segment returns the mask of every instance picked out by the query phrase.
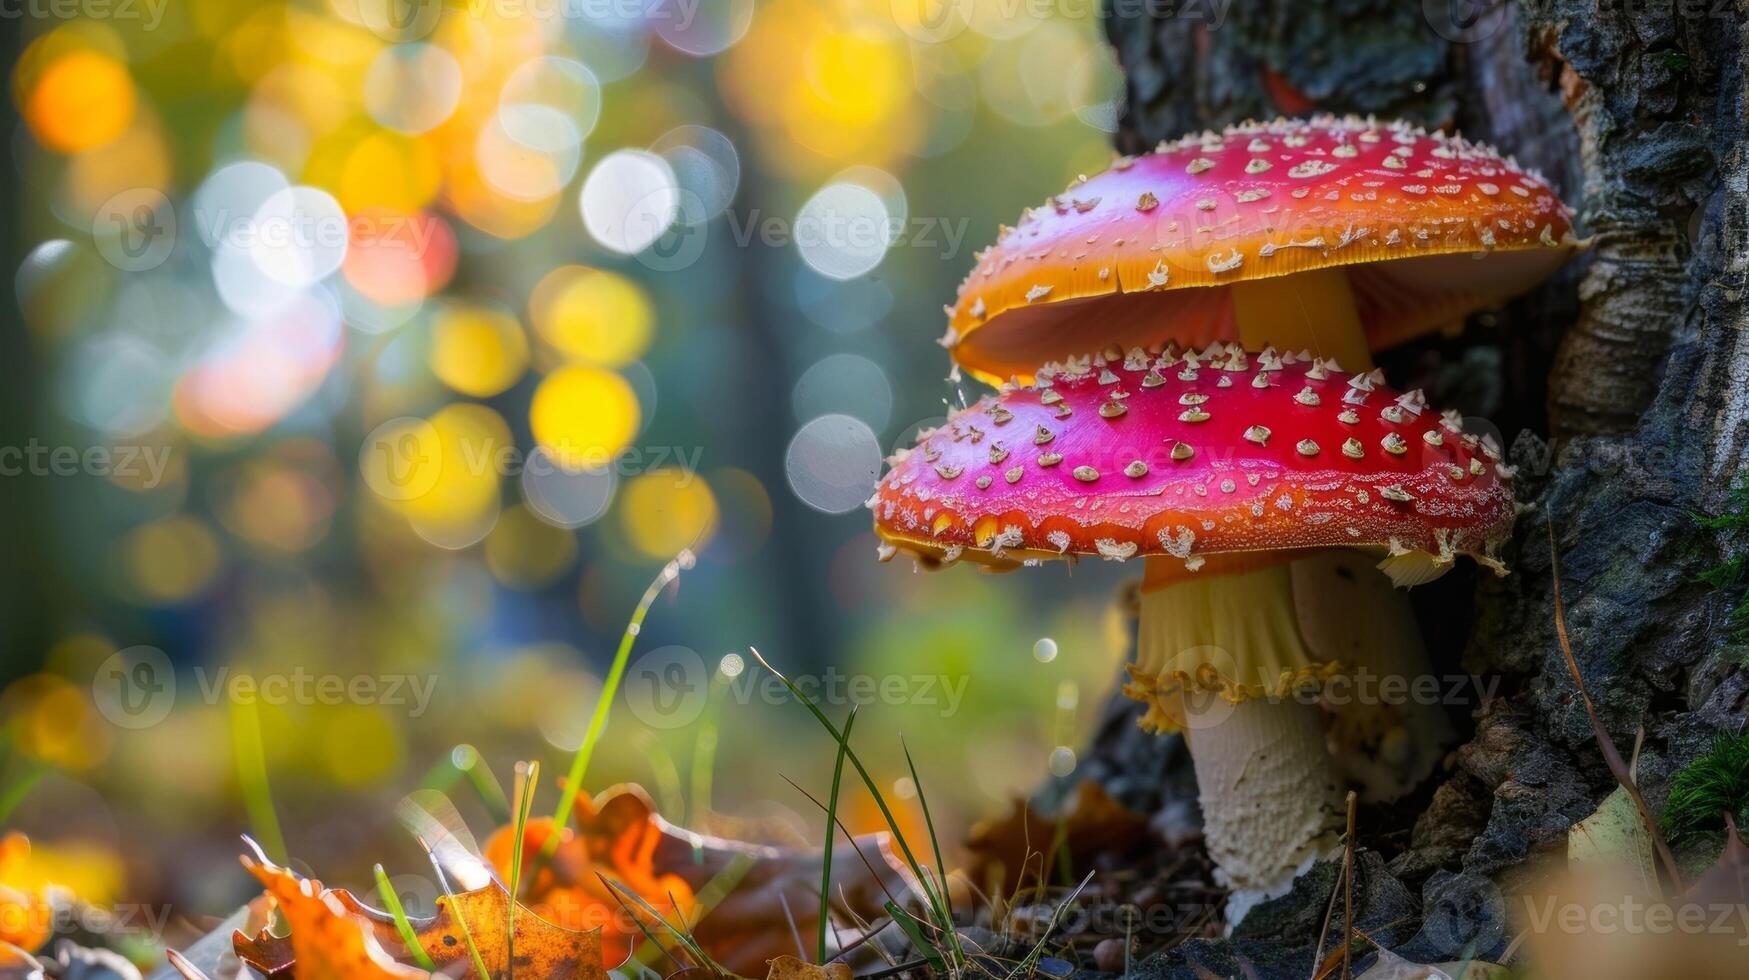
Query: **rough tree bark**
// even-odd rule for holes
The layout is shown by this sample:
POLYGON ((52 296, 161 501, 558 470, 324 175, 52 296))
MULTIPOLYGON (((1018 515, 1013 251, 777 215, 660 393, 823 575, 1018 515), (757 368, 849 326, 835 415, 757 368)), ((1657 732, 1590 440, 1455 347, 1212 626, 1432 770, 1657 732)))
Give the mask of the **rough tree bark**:
MULTIPOLYGON (((1375 836, 1407 838, 1380 876, 1421 892, 1421 951, 1502 940, 1497 898, 1537 853, 1564 847, 1567 830, 1613 787, 1555 640, 1550 545, 1552 527, 1575 654, 1609 731, 1625 752, 1644 731, 1638 780, 1656 808, 1674 771, 1703 750, 1716 730, 1742 731, 1749 716, 1749 650, 1731 643, 1731 599, 1696 576, 1749 544, 1700 527, 1693 515, 1720 512, 1744 465, 1749 429, 1749 207, 1742 65, 1749 0, 1534 0, 1475 4, 1461 0, 1233 0, 1219 25, 1200 15, 1222 4, 1110 4, 1108 28, 1129 83, 1118 149, 1137 152, 1166 137, 1243 120, 1317 111, 1403 117, 1491 142, 1551 177, 1594 240, 1591 251, 1536 293, 1472 321, 1465 333, 1386 354, 1382 362, 1394 380, 1498 425, 1520 469, 1521 514, 1509 578, 1455 575, 1415 593, 1418 608, 1446 668, 1501 678, 1496 695, 1463 710, 1468 741, 1453 752, 1432 787, 1404 807, 1364 815, 1375 836)), ((1130 805, 1156 809, 1185 792, 1182 753, 1134 730, 1132 708, 1115 698, 1082 767, 1130 805)))

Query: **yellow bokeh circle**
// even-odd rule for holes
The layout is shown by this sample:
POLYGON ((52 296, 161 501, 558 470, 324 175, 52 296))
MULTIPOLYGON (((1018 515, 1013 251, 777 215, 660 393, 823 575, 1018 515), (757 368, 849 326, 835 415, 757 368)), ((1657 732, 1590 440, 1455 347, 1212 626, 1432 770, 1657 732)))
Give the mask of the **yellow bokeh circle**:
POLYGON ((434 198, 441 185, 441 165, 430 143, 396 133, 374 132, 334 150, 345 155, 339 166, 337 196, 348 215, 374 208, 384 208, 399 212, 411 212, 422 208, 434 198))
POLYGON ((530 410, 531 429, 536 441, 551 453, 555 461, 570 469, 601 469, 629 445, 638 430, 641 415, 637 396, 628 382, 616 373, 591 367, 569 366, 551 373, 537 388, 530 410))
POLYGON ((625 487, 619 499, 620 520, 627 539, 638 550, 653 558, 672 558, 683 549, 699 550, 707 543, 716 530, 719 512, 714 494, 702 475, 676 467, 664 467, 638 476, 625 487))
POLYGON ((500 501, 499 484, 514 455, 516 446, 505 420, 487 407, 469 403, 446 405, 427 420, 400 418, 383 423, 367 437, 359 456, 363 480, 380 500, 408 518, 419 529, 443 537, 450 531, 484 525, 496 517, 500 501))
POLYGON ((137 105, 133 81, 125 66, 116 59, 92 50, 75 50, 45 65, 25 104, 25 117, 33 134, 42 145, 57 152, 71 154, 102 146, 118 138, 132 122, 137 105))
POLYGON ((522 327, 513 316, 503 311, 478 305, 452 305, 439 312, 435 320, 429 356, 430 367, 439 380, 458 392, 475 397, 488 397, 502 392, 518 380, 528 364, 528 344, 522 327))
POLYGON ((532 291, 529 304, 530 319, 538 334, 563 354, 602 366, 617 367, 638 359, 647 350, 654 325, 654 309, 646 292, 635 281, 615 273, 573 265, 560 267, 547 274, 532 291))
POLYGON ((222 557, 218 541, 207 525, 192 517, 176 516, 151 522, 134 530, 125 541, 123 553, 131 584, 140 597, 153 604, 175 604, 193 599, 210 584, 220 568, 222 557))

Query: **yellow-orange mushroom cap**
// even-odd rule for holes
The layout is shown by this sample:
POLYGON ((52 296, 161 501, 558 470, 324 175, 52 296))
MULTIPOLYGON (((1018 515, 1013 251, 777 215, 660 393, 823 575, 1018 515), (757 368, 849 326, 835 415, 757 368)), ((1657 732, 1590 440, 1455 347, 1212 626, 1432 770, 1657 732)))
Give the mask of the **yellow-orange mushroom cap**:
POLYGON ((1238 339, 1232 286, 1329 269, 1345 270, 1367 346, 1374 351, 1400 343, 1527 290, 1560 266, 1578 247, 1570 213, 1544 178, 1487 146, 1397 123, 1327 117, 1240 125, 1160 144, 1152 154, 1117 158, 1105 173, 1079 180, 1002 232, 961 285, 944 342, 958 363, 983 380, 1026 379, 1033 366, 1087 350, 1174 342, 1185 348, 1238 339))

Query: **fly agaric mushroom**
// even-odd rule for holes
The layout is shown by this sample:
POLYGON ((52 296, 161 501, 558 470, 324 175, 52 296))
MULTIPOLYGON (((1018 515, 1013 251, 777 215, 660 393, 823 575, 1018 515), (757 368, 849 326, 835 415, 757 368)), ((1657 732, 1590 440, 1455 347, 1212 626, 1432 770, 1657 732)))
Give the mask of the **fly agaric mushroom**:
MULTIPOLYGON (((965 559, 1000 568, 1077 555, 1146 560, 1137 642, 1126 693, 1148 705, 1144 728, 1185 731, 1197 773, 1209 852, 1234 895, 1227 915, 1235 923, 1256 899, 1285 891, 1298 871, 1326 849, 1339 794, 1315 704, 1306 694, 1349 668, 1330 620, 1344 600, 1326 571, 1354 549, 1385 555, 1384 567, 1416 575, 1465 555, 1503 573, 1495 554, 1509 533, 1515 509, 1508 474, 1490 443, 1463 432, 1454 417, 1428 411, 1420 397, 1391 391, 1373 374, 1341 372, 1325 361, 1231 347, 1207 356, 1132 351, 1121 359, 1095 355, 1039 368, 1034 385, 1012 385, 962 411, 899 455, 870 501, 884 560, 903 550, 932 566, 965 559)), ((1366 642, 1419 644, 1412 621, 1400 620, 1366 642)))
POLYGON ((1395 345, 1522 292, 1552 273, 1577 247, 1570 213, 1544 179, 1489 147, 1403 124, 1325 117, 1250 123, 1161 143, 1152 154, 1119 158, 1102 175, 1080 179, 1042 206, 1030 209, 981 254, 952 307, 946 341, 959 365, 991 384, 1070 354, 1116 345, 1121 348, 1167 343, 1200 349, 1213 340, 1236 341, 1247 349, 1308 350, 1354 371, 1371 368, 1370 351, 1395 345))

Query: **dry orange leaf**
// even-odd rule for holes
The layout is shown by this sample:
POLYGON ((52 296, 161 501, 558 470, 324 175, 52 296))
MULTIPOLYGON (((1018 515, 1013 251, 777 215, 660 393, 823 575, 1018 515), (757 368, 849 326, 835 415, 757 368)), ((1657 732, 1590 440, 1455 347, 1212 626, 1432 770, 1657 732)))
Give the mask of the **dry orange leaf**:
MULTIPOLYGON (((820 860, 817 850, 752 845, 684 830, 662 819, 642 789, 629 785, 612 788, 594 800, 578 798, 574 830, 540 818, 525 823, 524 868, 515 937, 516 975, 524 980, 561 977, 605 980, 604 963, 620 963, 647 938, 627 905, 671 952, 681 945, 638 904, 612 892, 600 876, 639 896, 674 926, 689 931, 714 960, 740 975, 757 976, 769 961, 794 951, 793 927, 810 936, 817 927, 820 860), (737 862, 745 865, 732 890, 710 910, 700 909, 697 894, 737 862), (562 835, 554 856, 542 866, 536 856, 554 831, 562 835)), ((292 927, 289 937, 274 937, 266 930, 232 935, 238 957, 266 976, 289 976, 363 980, 417 976, 389 914, 367 906, 345 889, 330 890, 263 861, 243 860, 279 903, 292 927)), ((410 921, 421 945, 442 971, 470 974, 470 958, 455 919, 460 915, 494 978, 505 977, 507 892, 496 882, 479 889, 439 898, 435 917, 410 921)), ((833 903, 843 918, 879 919, 886 901, 906 894, 900 864, 887 848, 886 835, 868 835, 834 852, 833 903)), ((486 841, 484 855, 507 881, 514 850, 514 828, 507 825, 486 841)), ((812 973, 790 980, 822 980, 812 973)), ((828 980, 849 980, 832 971, 828 980)))
POLYGON ((44 973, 41 963, 28 952, 13 944, 0 942, 0 980, 42 980, 44 973))
MULTIPOLYGON (((277 900, 292 930, 288 938, 275 938, 264 930, 252 939, 238 932, 232 939, 238 956, 269 977, 294 968, 297 976, 337 980, 377 980, 383 978, 426 977, 425 971, 401 962, 406 952, 389 914, 362 904, 350 891, 323 889, 319 882, 300 879, 290 871, 245 857, 243 862, 277 900)), ((438 898, 435 916, 409 920, 421 945, 441 971, 455 964, 461 974, 472 974, 471 958, 456 918, 464 922, 494 980, 508 977, 508 894, 495 882, 478 889, 438 898)), ((520 903, 515 935, 515 974, 525 980, 606 980, 599 933, 570 930, 545 919, 520 903)))
POLYGON ((30 843, 22 833, 10 832, 0 839, 0 943, 11 944, 30 954, 40 948, 52 931, 52 909, 45 897, 39 893, 12 887, 19 869, 30 857, 30 843))
MULTIPOLYGON (((418 940, 441 970, 447 963, 470 958, 456 920, 458 916, 465 922, 483 961, 493 972, 493 980, 510 977, 511 971, 500 966, 509 962, 508 924, 507 919, 509 895, 500 884, 493 883, 478 889, 436 899, 437 912, 433 919, 413 922, 418 940)), ((515 976, 527 980, 606 980, 600 929, 578 931, 550 921, 520 902, 515 927, 515 976)))
MULTIPOLYGON (((622 838, 623 845, 602 861, 591 860, 578 836, 569 828, 558 828, 562 840, 551 861, 539 867, 539 856, 555 826, 549 817, 530 820, 524 825, 522 897, 526 905, 537 914, 563 926, 581 930, 599 930, 606 962, 621 963, 642 940, 643 934, 611 890, 597 875, 598 870, 645 900, 672 924, 692 921, 695 902, 693 889, 681 878, 656 872, 648 854, 641 851, 644 838, 630 832, 622 838)), ((493 834, 482 848, 486 857, 508 881, 514 843, 514 826, 503 827, 493 834)), ((652 924, 659 935, 663 927, 652 924)))
MULTIPOLYGON (((287 942, 298 970, 302 975, 340 980, 417 980, 427 975, 423 970, 398 963, 379 942, 370 922, 351 912, 336 891, 326 889, 315 879, 301 879, 289 870, 245 856, 241 858, 243 866, 258 879, 277 902, 291 930, 287 942)), ((238 955, 269 974, 285 968, 284 962, 264 967, 249 958, 273 937, 262 935, 252 949, 237 948, 238 955)))
MULTIPOLYGON (((579 795, 575 813, 576 830, 567 829, 550 866, 534 872, 532 859, 553 829, 550 820, 534 820, 526 824, 524 902, 560 924, 602 929, 607 962, 617 963, 645 941, 643 933, 622 904, 597 878, 598 871, 641 897, 673 925, 686 928, 714 960, 740 975, 757 976, 770 958, 795 951, 791 920, 802 935, 813 935, 818 923, 820 857, 817 849, 761 846, 696 833, 663 820, 642 788, 628 784, 610 788, 593 800, 579 795), (696 895, 735 861, 753 859, 730 894, 709 910, 698 909, 696 895)), ((858 838, 857 853, 841 846, 834 851, 833 905, 867 921, 880 917, 887 899, 905 895, 899 861, 887 850, 885 834, 858 838)), ((506 826, 487 842, 485 854, 507 878, 515 832, 506 826)), ((645 925, 671 950, 679 944, 640 909, 645 925)))

